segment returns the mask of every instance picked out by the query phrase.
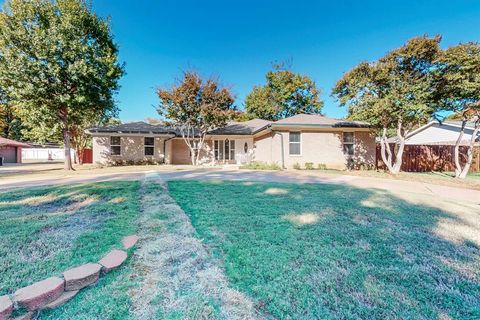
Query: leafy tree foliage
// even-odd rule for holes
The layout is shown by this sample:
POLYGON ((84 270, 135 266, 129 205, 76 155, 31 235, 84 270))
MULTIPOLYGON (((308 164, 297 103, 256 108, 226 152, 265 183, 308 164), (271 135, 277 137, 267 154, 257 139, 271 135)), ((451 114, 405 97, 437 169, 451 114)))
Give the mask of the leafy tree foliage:
POLYGON ((433 88, 435 81, 434 72, 436 68, 436 60, 440 51, 439 45, 441 38, 437 36, 432 38, 426 37, 419 37, 411 39, 403 46, 388 53, 377 61, 373 62, 363 62, 348 72, 338 81, 333 89, 333 95, 337 97, 342 106, 348 106, 348 115, 350 119, 369 122, 381 131, 381 154, 384 162, 391 173, 395 174, 400 171, 406 135, 415 127, 429 120, 437 110, 436 92, 433 88), (398 146, 394 155, 388 143, 388 131, 393 129, 397 132, 398 146))
POLYGON ((164 121, 158 118, 156 118, 148 117, 144 119, 145 122, 152 125, 161 125, 165 122, 164 121))
POLYGON ((204 142, 207 132, 215 128, 225 126, 228 120, 232 119, 235 115, 234 97, 228 88, 220 86, 216 80, 212 79, 203 80, 197 72, 188 71, 183 74, 183 78, 170 88, 164 89, 160 88, 157 92, 160 100, 158 111, 160 115, 166 117, 174 125, 180 128, 183 139, 190 150, 192 164, 196 165, 199 163, 201 151, 204 149, 204 142))
POLYGON ((445 110, 454 112, 457 117, 462 123, 460 132, 455 147, 455 174, 457 178, 465 178, 470 168, 473 158, 473 151, 475 139, 480 132, 480 45, 477 43, 466 43, 450 47, 441 53, 438 60, 439 66, 437 72, 439 78, 437 86, 439 87, 440 106, 445 110), (474 127, 474 131, 468 145, 465 164, 461 167, 459 147, 463 139, 468 120, 472 122, 474 127))
POLYGON ((23 125, 18 115, 18 110, 12 104, 5 91, 0 88, 0 136, 11 139, 20 141, 24 140, 24 136, 22 134, 23 125))
POLYGON ((274 65, 273 69, 266 74, 267 83, 263 86, 255 86, 250 94, 246 97, 245 104, 247 114, 249 118, 260 118, 274 121, 294 115, 302 113, 321 113, 323 103, 320 98, 320 91, 316 86, 314 81, 306 75, 302 75, 285 68, 281 65, 274 65))
POLYGON ((82 122, 93 114, 113 116, 118 112, 112 95, 119 89, 118 80, 123 75, 123 66, 117 62, 117 47, 113 41, 108 22, 92 12, 88 3, 81 0, 37 0, 33 1, 11 0, 6 2, 0 16, 0 86, 5 88, 14 105, 19 107, 20 115, 25 124, 39 135, 46 133, 56 133, 57 128, 61 130, 65 151, 65 169, 72 169, 70 154, 71 127, 82 122))

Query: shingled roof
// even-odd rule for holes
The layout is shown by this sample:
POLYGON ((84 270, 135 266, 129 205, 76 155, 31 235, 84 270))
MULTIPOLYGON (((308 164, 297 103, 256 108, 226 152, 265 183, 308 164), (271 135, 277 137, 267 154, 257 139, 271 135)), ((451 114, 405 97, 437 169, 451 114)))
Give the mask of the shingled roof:
POLYGON ((232 122, 228 124, 224 127, 215 129, 209 132, 209 134, 224 135, 222 134, 229 135, 250 135, 255 133, 267 127, 271 122, 266 120, 260 119, 254 119, 249 121, 241 122, 232 122))
POLYGON ((308 126, 331 127, 344 127, 365 128, 369 128, 370 126, 367 122, 353 121, 349 121, 338 119, 329 118, 321 115, 315 114, 299 114, 287 118, 276 121, 273 125, 279 125, 308 126))
POLYGON ((17 141, 2 137, 0 137, 0 146, 4 146, 21 147, 27 148, 31 147, 31 145, 21 142, 17 141))
MULTIPOLYGON (((332 128, 368 128, 371 126, 364 122, 343 120, 328 118, 320 115, 312 114, 301 114, 273 122, 261 119, 254 119, 243 122, 230 122, 224 127, 212 130, 207 134, 214 135, 252 135, 265 129, 269 128, 289 126, 296 127, 306 126, 309 127, 332 128)), ((101 133, 143 134, 175 135, 182 136, 179 128, 166 125, 154 125, 142 121, 138 122, 134 122, 117 125, 113 125, 90 128, 85 131, 90 134, 101 133)))
POLYGON ((95 127, 87 129, 87 133, 119 133, 142 134, 177 134, 179 130, 171 126, 159 125, 154 125, 141 121, 138 122, 133 122, 116 125, 111 125, 99 127, 95 127))

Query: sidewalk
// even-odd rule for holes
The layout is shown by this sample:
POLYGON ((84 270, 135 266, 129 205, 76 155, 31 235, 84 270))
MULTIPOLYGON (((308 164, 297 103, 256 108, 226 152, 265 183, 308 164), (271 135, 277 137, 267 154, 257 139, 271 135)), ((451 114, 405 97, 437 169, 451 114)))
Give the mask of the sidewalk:
POLYGON ((142 167, 115 167, 99 169, 80 170, 73 172, 66 172, 62 170, 41 173, 8 175, 0 178, 0 190, 12 188, 65 184, 87 183, 103 181, 120 180, 131 180, 142 179, 146 173, 158 173, 164 180, 181 179, 208 180, 252 181, 269 182, 292 183, 325 183, 346 184, 354 187, 384 190, 395 193, 406 193, 433 196, 445 199, 450 199, 460 202, 467 202, 480 205, 480 191, 475 190, 414 181, 407 181, 401 180, 326 173, 321 171, 299 171, 295 170, 277 171, 262 171, 227 169, 211 168, 203 168, 193 169, 189 167, 170 167, 144 166, 142 167))

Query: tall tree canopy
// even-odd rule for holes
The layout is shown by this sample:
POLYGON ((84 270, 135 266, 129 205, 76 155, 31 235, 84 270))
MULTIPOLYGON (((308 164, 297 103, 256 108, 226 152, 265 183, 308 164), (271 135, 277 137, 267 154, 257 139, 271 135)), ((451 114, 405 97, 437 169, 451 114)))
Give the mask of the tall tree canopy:
POLYGON ((388 53, 377 61, 373 62, 363 62, 348 72, 338 81, 333 89, 333 95, 337 97, 342 106, 348 106, 348 117, 353 120, 359 120, 366 121, 378 128, 382 132, 381 143, 382 159, 391 173, 395 174, 400 171, 405 140, 405 136, 415 127, 426 122, 435 114, 437 107, 434 72, 436 68, 436 63, 440 50, 439 44, 442 39, 438 36, 433 38, 425 37, 419 37, 411 39, 403 46, 388 53), (388 130, 395 130, 398 140, 398 148, 394 157, 388 144, 388 130))
POLYGON ((183 78, 170 88, 165 89, 161 88, 157 91, 160 101, 158 109, 159 114, 167 118, 174 125, 180 128, 182 136, 190 151, 192 164, 197 165, 200 159, 200 154, 204 147, 204 142, 207 132, 215 128, 225 126, 228 120, 233 118, 236 113, 233 96, 229 89, 225 87, 221 87, 216 80, 210 78, 205 80, 201 78, 199 73, 188 71, 183 74, 183 78))
POLYGON ((273 121, 288 117, 296 114, 305 113, 320 113, 323 106, 323 102, 320 98, 320 89, 317 88, 314 81, 307 76, 297 73, 285 68, 281 65, 274 65, 273 69, 266 74, 267 83, 262 86, 255 86, 250 94, 246 97, 245 104, 247 114, 249 118, 260 118, 273 121))
POLYGON ((20 115, 25 124, 39 132, 55 132, 47 129, 57 127, 61 129, 65 152, 65 169, 72 169, 70 154, 70 127, 81 122, 92 114, 115 115, 118 111, 114 102, 113 95, 119 87, 118 82, 123 73, 123 66, 118 63, 117 51, 108 22, 91 11, 89 2, 79 0, 38 0, 32 1, 10 0, 5 3, 0 16, 0 87, 4 87, 14 104, 19 107, 20 115))
POLYGON ((438 87, 439 87, 440 105, 444 110, 454 112, 461 121, 461 129, 455 147, 455 173, 457 178, 465 178, 470 168, 473 158, 473 150, 475 139, 478 135, 480 131, 480 45, 477 43, 466 43, 453 46, 443 51, 438 60, 439 67, 437 72, 439 76, 438 87), (459 145, 463 140, 466 126, 468 121, 472 122, 474 129, 473 134, 468 144, 465 164, 461 167, 459 145))
POLYGON ((0 86, 0 136, 11 139, 16 140, 24 140, 24 137, 22 133, 23 125, 19 117, 18 112, 18 108, 14 107, 11 103, 11 101, 8 97, 5 91, 0 86))

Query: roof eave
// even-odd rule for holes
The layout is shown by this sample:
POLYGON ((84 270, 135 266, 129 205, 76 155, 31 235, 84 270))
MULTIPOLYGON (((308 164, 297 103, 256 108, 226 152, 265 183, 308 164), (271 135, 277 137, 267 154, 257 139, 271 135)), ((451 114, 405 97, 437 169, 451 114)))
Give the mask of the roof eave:
POLYGON ((374 128, 370 125, 347 125, 335 124, 331 125, 315 124, 272 124, 272 129, 279 128, 286 128, 290 127, 299 128, 311 128, 332 129, 347 128, 356 129, 370 129, 374 128))
POLYGON ((115 134, 125 134, 144 135, 172 135, 176 136, 176 133, 172 131, 150 131, 122 130, 94 130, 88 129, 84 131, 88 134, 92 135, 101 134, 99 135, 115 134))

